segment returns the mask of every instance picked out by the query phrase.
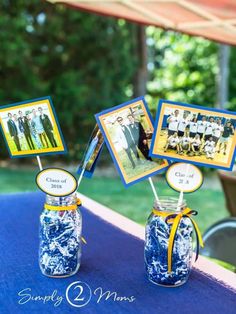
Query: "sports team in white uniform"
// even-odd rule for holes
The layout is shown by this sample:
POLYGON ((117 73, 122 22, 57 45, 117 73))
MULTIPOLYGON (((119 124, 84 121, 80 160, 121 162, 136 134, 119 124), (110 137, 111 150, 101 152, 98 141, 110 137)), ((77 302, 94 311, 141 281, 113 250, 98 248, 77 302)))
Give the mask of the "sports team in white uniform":
POLYGON ((205 155, 207 159, 214 159, 216 153, 220 154, 223 149, 223 154, 226 155, 227 146, 230 136, 234 134, 234 127, 231 121, 226 121, 224 125, 222 123, 222 119, 213 117, 209 117, 203 116, 199 121, 196 116, 192 119, 189 118, 189 112, 184 111, 183 117, 180 117, 180 113, 179 110, 175 110, 167 119, 168 129, 168 137, 164 149, 165 152, 170 149, 174 150, 180 155, 186 154, 190 156, 196 156, 205 155))

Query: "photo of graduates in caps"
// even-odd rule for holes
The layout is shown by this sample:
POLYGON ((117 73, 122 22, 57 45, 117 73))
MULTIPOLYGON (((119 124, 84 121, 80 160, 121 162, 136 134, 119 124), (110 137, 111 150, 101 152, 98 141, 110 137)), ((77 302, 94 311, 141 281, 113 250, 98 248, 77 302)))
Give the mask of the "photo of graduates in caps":
POLYGON ((190 160, 205 163, 210 163, 214 165, 227 166, 231 163, 235 149, 235 136, 236 116, 230 113, 226 114, 219 113, 208 109, 199 109, 188 107, 175 106, 166 104, 163 104, 164 107, 158 119, 158 131, 156 132, 154 144, 152 153, 156 155, 166 156, 179 159, 190 160))
POLYGON ((117 163, 127 183, 130 182, 155 171, 159 170, 168 165, 169 164, 161 159, 153 159, 149 154, 150 144, 153 132, 153 126, 145 107, 141 101, 133 104, 127 105, 116 110, 112 111, 108 114, 102 115, 99 118, 106 137, 110 145, 117 163))
POLYGON ((19 156, 29 154, 35 154, 55 152, 59 152, 65 150, 62 140, 55 117, 51 108, 51 103, 47 100, 44 101, 14 106, 9 106, 3 109, 0 109, 0 115, 2 130, 8 146, 11 156, 19 156))

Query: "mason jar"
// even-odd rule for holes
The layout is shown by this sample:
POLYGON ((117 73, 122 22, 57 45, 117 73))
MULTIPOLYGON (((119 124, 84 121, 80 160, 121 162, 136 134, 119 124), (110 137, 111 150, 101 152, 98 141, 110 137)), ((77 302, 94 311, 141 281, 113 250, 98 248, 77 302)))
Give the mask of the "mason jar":
POLYGON ((43 274, 50 277, 67 277, 75 274, 79 269, 81 261, 81 243, 82 221, 82 217, 78 205, 80 201, 77 198, 76 192, 70 195, 62 197, 56 197, 47 195, 43 210, 40 216, 40 220, 39 237, 40 241, 39 248, 39 262, 40 268, 43 274))
POLYGON ((168 266, 168 249, 171 244, 170 241, 170 235, 175 217, 182 211, 186 209, 186 202, 184 201, 178 206, 178 199, 172 198, 160 198, 159 203, 155 202, 154 204, 154 208, 147 221, 145 232, 145 250, 144 254, 145 262, 145 267, 148 278, 152 283, 164 286, 171 286, 173 287, 181 285, 187 281, 192 267, 193 243, 192 239, 193 231, 193 227, 191 221, 188 217, 183 217, 181 218, 173 240, 173 249, 171 253, 171 270, 168 266))

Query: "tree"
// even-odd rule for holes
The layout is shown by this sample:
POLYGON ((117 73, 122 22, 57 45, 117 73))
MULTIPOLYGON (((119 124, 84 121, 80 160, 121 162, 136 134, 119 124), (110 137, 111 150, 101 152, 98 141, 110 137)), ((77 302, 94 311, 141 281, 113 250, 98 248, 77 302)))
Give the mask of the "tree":
POLYGON ((171 31, 160 30, 153 27, 148 27, 147 30, 149 53, 149 61, 148 66, 150 75, 147 87, 147 98, 152 109, 156 109, 157 102, 160 98, 201 105, 213 107, 217 101, 216 96, 216 77, 218 70, 217 50, 218 50, 217 44, 201 38, 189 36, 171 31))
POLYGON ((229 104, 230 110, 236 111, 236 79, 235 81, 236 73, 236 47, 231 47, 230 56, 229 75, 229 104))
POLYGON ((71 158, 79 158, 83 151, 81 145, 87 141, 95 123, 94 114, 104 109, 125 102, 132 94, 132 82, 134 75, 137 61, 134 52, 136 45, 133 34, 135 30, 134 25, 121 20, 93 15, 74 10, 63 5, 52 5, 46 2, 30 1, 5 1, 0 3, 1 16, 0 21, 0 104, 5 104, 50 95, 53 100, 66 141, 68 145, 71 158))

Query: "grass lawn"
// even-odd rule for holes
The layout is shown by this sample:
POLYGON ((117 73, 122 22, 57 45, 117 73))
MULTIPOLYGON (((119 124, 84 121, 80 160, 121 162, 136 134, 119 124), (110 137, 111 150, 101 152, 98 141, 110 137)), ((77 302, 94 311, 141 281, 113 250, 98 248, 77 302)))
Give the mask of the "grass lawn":
MULTIPOLYGON (((109 207, 120 213, 141 224, 145 223, 152 207, 153 197, 148 181, 142 182, 125 189, 122 184, 120 178, 97 177, 96 173, 92 179, 84 178, 81 184, 80 192, 109 207)), ((202 188, 194 193, 186 195, 186 199, 189 207, 199 211, 199 215, 195 218, 202 232, 216 221, 229 215, 225 207, 225 202, 222 190, 212 184, 213 189, 209 183, 206 185, 203 184, 202 188)), ((38 190, 35 181, 35 176, 38 171, 34 171, 13 169, 7 169, 1 168, 0 173, 1 178, 0 185, 0 193, 12 193, 16 192, 38 190)), ((178 196, 178 193, 169 188, 162 177, 155 177, 155 185, 158 189, 159 195, 172 196, 178 196)))
POLYGON ((138 151, 140 158, 140 160, 137 159, 133 152, 131 154, 134 162, 136 166, 133 168, 130 166, 131 164, 130 160, 129 160, 127 155, 124 150, 120 151, 119 151, 118 155, 120 159, 122 165, 124 169, 125 174, 126 174, 128 179, 130 179, 139 176, 145 172, 152 170, 153 172, 158 170, 160 169, 159 165, 163 164, 163 160, 159 159, 154 160, 157 162, 151 162, 145 159, 139 150, 138 151))
MULTIPOLYGON (((14 141, 11 137, 9 133, 6 133, 6 139, 10 150, 12 155, 16 155, 14 154, 18 152, 16 145, 14 141)), ((29 150, 30 150, 30 148, 24 136, 23 138, 23 143, 21 139, 20 142, 20 146, 22 151, 29 150)), ((56 142, 61 148, 61 145, 56 132, 55 133, 55 130, 53 134, 56 142)), ((36 143, 34 138, 32 136, 32 140, 34 144, 35 148, 35 150, 41 150, 45 149, 45 148, 41 148, 41 149, 37 146, 37 143, 36 143)), ((47 136, 45 134, 47 141, 47 145, 48 143, 49 148, 53 148, 47 136)), ((44 144, 46 148, 46 144, 45 139, 46 138, 43 138, 44 144)))

